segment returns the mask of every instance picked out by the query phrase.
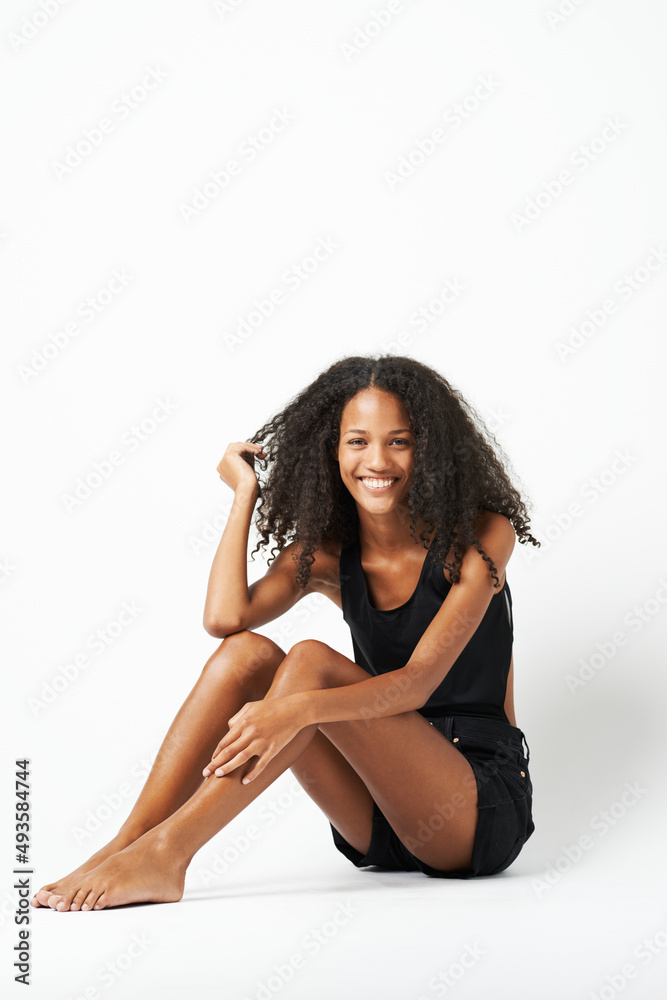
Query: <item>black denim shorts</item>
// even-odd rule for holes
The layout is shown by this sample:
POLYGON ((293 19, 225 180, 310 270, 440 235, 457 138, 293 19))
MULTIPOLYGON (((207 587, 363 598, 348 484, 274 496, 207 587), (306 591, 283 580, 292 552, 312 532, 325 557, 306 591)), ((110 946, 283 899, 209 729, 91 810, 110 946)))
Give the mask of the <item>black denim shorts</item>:
POLYGON ((418 870, 431 877, 446 878, 467 878, 497 874, 511 865, 535 829, 532 814, 532 784, 528 767, 531 752, 522 730, 501 720, 472 716, 450 715, 441 717, 428 717, 429 721, 463 753, 473 769, 478 790, 478 819, 470 867, 453 870, 439 870, 424 863, 405 847, 375 802, 373 806, 372 838, 368 853, 364 855, 349 844, 330 823, 335 847, 358 868, 372 866, 390 870, 409 871, 418 870))

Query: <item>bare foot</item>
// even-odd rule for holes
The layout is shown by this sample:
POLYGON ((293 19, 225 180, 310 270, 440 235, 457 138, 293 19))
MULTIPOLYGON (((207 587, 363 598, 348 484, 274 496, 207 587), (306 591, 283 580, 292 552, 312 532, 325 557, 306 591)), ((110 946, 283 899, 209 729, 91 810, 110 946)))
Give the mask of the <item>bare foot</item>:
POLYGON ((100 909, 137 902, 175 902, 181 900, 184 889, 186 864, 177 859, 173 851, 165 845, 164 838, 154 831, 148 831, 135 842, 104 860, 92 870, 78 874, 74 873, 59 883, 57 892, 48 896, 47 905, 59 911, 100 909))
POLYGON ((95 868, 110 856, 117 853, 135 841, 141 834, 132 835, 119 832, 110 842, 94 854, 85 862, 65 877, 54 882, 46 884, 35 893, 31 901, 32 907, 48 906, 48 900, 51 895, 62 892, 61 888, 65 882, 95 868))

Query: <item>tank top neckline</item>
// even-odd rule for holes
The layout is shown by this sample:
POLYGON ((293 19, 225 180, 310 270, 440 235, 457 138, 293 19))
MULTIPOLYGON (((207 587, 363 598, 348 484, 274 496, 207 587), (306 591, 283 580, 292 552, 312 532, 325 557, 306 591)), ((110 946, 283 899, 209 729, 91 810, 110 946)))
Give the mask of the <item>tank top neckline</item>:
MULTIPOLYGON (((365 603, 370 612, 379 615, 387 615, 402 611, 409 607, 413 602, 417 594, 420 589, 426 574, 430 547, 426 551, 426 555, 423 562, 417 584, 409 598, 402 604, 395 608, 385 609, 380 609, 371 604, 366 577, 362 565, 359 538, 357 534, 352 546, 353 555, 361 582, 365 603)), ((432 543, 438 532, 433 535, 432 543)))

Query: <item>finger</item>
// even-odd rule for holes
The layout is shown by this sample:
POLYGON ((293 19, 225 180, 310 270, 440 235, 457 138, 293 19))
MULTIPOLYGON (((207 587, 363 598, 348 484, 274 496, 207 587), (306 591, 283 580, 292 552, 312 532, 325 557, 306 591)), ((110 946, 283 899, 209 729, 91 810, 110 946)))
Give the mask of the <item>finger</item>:
POLYGON ((209 776, 215 769, 229 762, 244 746, 239 736, 239 740, 224 749, 220 752, 216 752, 203 770, 202 774, 205 777, 209 776))
POLYGON ((219 741, 222 743, 229 738, 233 730, 243 725, 246 713, 244 705, 238 712, 227 720, 228 730, 224 737, 219 741))
POLYGON ((247 735, 242 734, 233 743, 228 746, 220 753, 215 754, 205 770, 211 771, 215 769, 228 764, 240 751, 247 749, 250 744, 249 739, 247 735))
POLYGON ((210 774, 215 767, 224 760, 224 757, 217 748, 208 763, 204 768, 202 772, 203 776, 206 777, 210 774))
POLYGON ((220 762, 221 755, 233 748, 241 740, 243 736, 242 732, 237 735, 230 728, 222 739, 221 739, 213 752, 211 757, 204 771, 211 769, 214 762, 220 762))
POLYGON ((252 757, 257 755, 257 750, 251 747, 241 751, 232 758, 215 769, 214 774, 219 777, 230 773, 239 766, 247 761, 252 757))
POLYGON ((213 753, 211 760, 214 756, 223 752, 227 749, 239 738, 240 734, 232 736, 231 732, 228 732, 224 738, 220 740, 213 753))
POLYGON ((242 784, 247 784, 259 776, 264 769, 265 764, 260 767, 261 757, 257 764, 242 778, 242 784))
POLYGON ((219 742, 218 747, 222 747, 226 746, 239 736, 238 730, 243 724, 242 712, 241 710, 227 720, 227 730, 219 742))
POLYGON ((258 755, 257 763, 246 773, 242 780, 242 784, 247 784, 256 779, 263 771, 276 754, 275 749, 273 752, 267 751, 263 754, 258 755))

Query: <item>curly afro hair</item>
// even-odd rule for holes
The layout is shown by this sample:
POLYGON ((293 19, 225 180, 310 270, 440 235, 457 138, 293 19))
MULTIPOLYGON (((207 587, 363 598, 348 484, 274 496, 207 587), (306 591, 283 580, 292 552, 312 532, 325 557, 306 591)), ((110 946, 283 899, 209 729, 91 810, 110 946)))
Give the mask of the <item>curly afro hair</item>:
POLYGON ((436 564, 449 570, 453 584, 459 581, 463 551, 472 543, 488 563, 496 586, 500 585, 493 560, 483 551, 476 533, 477 518, 484 509, 507 516, 521 544, 541 545, 529 532, 526 505, 504 469, 511 466, 506 454, 471 405, 439 372, 411 357, 385 354, 345 357, 332 364, 247 440, 264 446, 266 458, 254 458, 259 467, 260 500, 256 511, 256 526, 261 537, 250 556, 275 538, 268 564, 291 542, 298 542, 297 586, 306 588, 315 551, 325 542, 349 543, 357 535, 358 519, 356 504, 342 480, 333 452, 338 441, 343 408, 359 391, 373 386, 393 394, 400 399, 408 413, 415 438, 413 457, 414 476, 406 498, 412 536, 416 539, 415 526, 420 519, 431 526, 419 536, 436 564), (446 563, 446 555, 454 544, 454 563, 446 563), (436 533, 429 547, 425 541, 434 528, 436 533), (270 464, 268 477, 261 476, 270 464))

